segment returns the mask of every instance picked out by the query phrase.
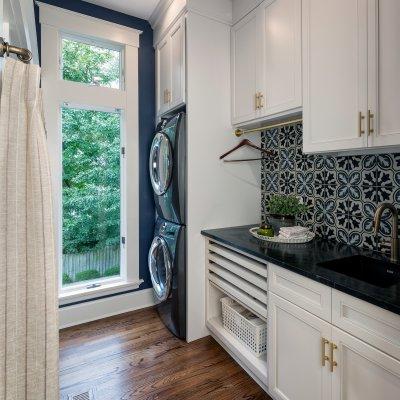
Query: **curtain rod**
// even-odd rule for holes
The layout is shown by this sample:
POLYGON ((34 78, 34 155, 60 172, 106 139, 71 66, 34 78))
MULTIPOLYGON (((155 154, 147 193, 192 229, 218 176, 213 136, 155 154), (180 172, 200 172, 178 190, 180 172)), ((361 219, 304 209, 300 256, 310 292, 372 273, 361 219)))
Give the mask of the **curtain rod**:
POLYGON ((0 57, 4 57, 5 53, 8 57, 10 53, 15 54, 17 55, 18 59, 25 63, 29 63, 32 59, 32 53, 30 50, 10 45, 6 42, 4 40, 1 36, 0 38, 0 57))
POLYGON ((259 132, 265 130, 283 126, 292 124, 302 122, 302 118, 296 118, 298 119, 294 119, 285 121, 278 123, 267 125, 257 128, 247 130, 237 129, 235 130, 234 134, 238 137, 243 136, 241 135, 255 132, 259 132))

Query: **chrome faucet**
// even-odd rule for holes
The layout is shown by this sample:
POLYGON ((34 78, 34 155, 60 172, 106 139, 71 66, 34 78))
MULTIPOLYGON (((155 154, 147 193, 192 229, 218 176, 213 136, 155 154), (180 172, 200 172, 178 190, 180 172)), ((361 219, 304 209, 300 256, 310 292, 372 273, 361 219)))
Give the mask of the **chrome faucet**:
POLYGON ((379 229, 381 221, 382 214, 385 209, 389 209, 392 214, 392 223, 391 246, 391 262, 398 262, 399 250, 398 224, 398 211, 392 204, 388 203, 381 203, 377 208, 374 218, 374 232, 376 237, 379 233, 379 229))

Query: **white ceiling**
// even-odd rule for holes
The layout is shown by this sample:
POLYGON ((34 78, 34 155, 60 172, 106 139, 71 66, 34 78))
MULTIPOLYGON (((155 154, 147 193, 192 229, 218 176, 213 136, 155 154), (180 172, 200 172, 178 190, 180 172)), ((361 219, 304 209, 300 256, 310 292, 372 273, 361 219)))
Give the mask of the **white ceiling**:
POLYGON ((151 14, 160 0, 85 0, 87 2, 101 6, 130 15, 144 19, 148 20, 151 14))

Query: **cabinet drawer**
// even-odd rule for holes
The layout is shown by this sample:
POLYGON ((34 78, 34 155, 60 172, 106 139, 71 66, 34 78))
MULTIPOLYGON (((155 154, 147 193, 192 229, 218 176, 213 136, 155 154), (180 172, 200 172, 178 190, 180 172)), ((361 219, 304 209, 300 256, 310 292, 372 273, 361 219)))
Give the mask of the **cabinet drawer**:
POLYGON ((332 320, 333 324, 363 341, 400 360, 400 316, 391 312, 336 290, 332 290, 332 320))
POLYGON ((272 292, 293 303, 326 321, 331 322, 331 288, 280 267, 270 264, 269 267, 269 290, 272 292))

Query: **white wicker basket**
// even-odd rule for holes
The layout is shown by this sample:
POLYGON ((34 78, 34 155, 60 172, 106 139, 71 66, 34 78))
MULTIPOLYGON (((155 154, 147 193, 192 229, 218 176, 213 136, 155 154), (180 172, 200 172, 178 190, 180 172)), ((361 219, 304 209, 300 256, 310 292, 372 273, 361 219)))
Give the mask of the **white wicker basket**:
POLYGON ((223 298, 221 298, 222 308, 222 316, 224 328, 231 332, 233 335, 243 343, 258 357, 265 353, 267 349, 267 324, 248 310, 227 296, 223 298))

